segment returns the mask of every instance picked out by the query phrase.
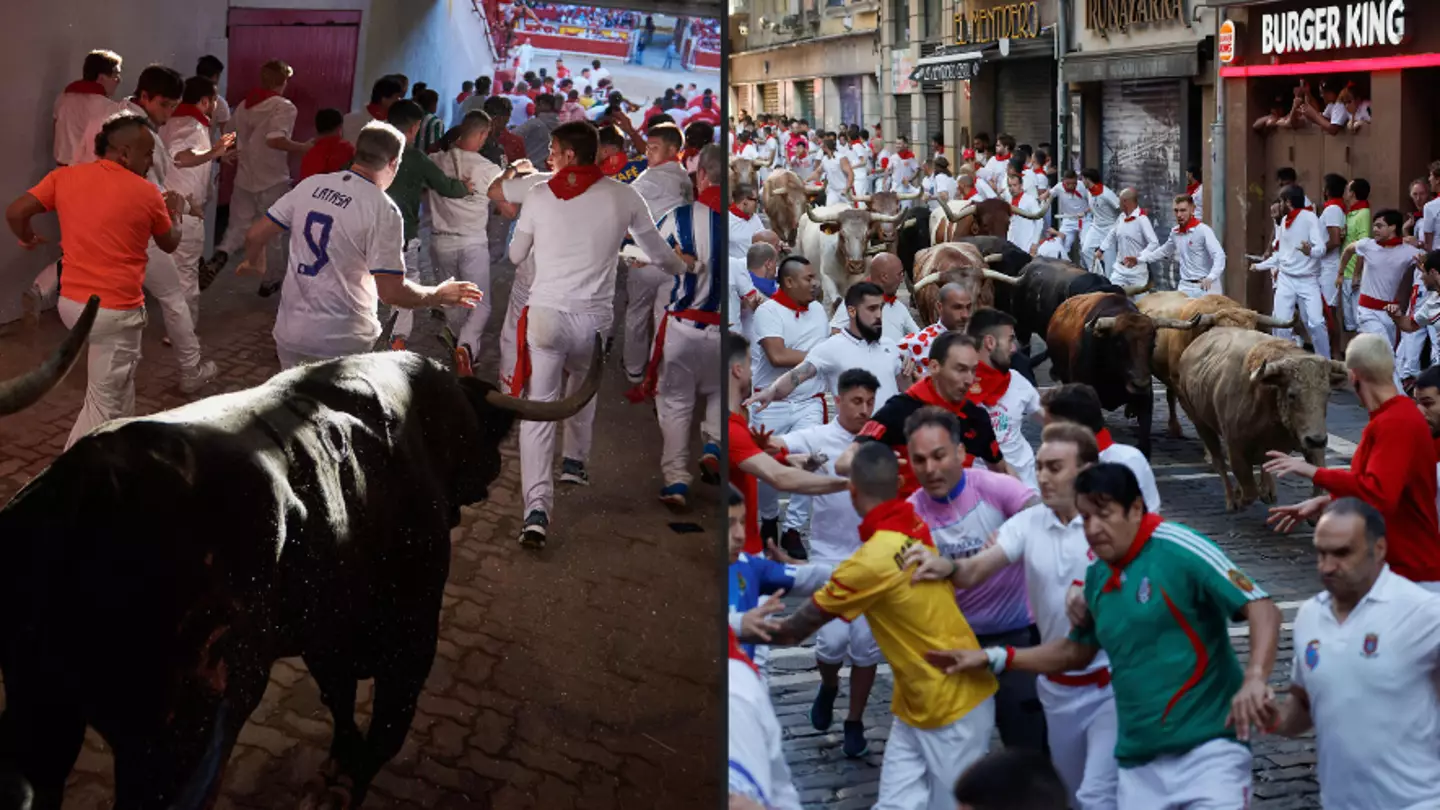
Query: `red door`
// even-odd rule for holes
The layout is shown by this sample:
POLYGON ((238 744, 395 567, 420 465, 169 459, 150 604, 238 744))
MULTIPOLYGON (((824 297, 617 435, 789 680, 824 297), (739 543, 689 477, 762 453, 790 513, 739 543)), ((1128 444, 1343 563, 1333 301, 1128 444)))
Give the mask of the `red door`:
MULTIPOLYGON (((228 17, 227 99, 234 109, 251 90, 258 88, 260 68, 267 60, 278 59, 285 61, 294 71, 285 95, 296 105, 298 112, 293 139, 303 142, 314 135, 314 118, 317 111, 329 107, 345 113, 350 111, 356 68, 361 11, 352 10, 303 10, 231 8, 228 17)), ((221 176, 220 202, 228 203, 234 173, 233 167, 227 167, 221 176)), ((292 176, 298 176, 301 155, 294 155, 290 160, 292 176)))

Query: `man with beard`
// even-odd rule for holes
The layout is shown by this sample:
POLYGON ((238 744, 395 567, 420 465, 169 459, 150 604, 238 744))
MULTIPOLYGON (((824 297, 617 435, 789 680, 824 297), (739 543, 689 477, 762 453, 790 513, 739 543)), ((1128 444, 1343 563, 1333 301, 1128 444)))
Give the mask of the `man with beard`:
MULTIPOLYGON (((915 321, 908 306, 897 299, 897 293, 904 281, 903 263, 894 253, 882 252, 870 258, 868 266, 868 276, 866 280, 878 286, 883 294, 883 303, 881 323, 882 339, 887 345, 895 346, 906 336, 919 330, 919 326, 915 321)), ((838 307, 830 322, 831 333, 835 334, 845 329, 850 319, 845 307, 838 307)))
POLYGON ((773 401, 786 399, 798 387, 818 375, 827 393, 839 395, 839 378, 850 369, 864 369, 878 380, 877 406, 881 406, 898 392, 897 378, 913 369, 913 363, 904 362, 896 348, 882 340, 881 311, 883 296, 882 289, 873 283, 861 281, 851 286, 845 297, 845 306, 841 309, 850 316, 846 329, 832 335, 810 350, 799 365, 782 375, 769 386, 755 395, 746 405, 755 405, 757 412, 762 411, 773 401))
POLYGON ((1194 215, 1194 202, 1188 195, 1178 195, 1172 203, 1177 223, 1166 242, 1153 248, 1141 252, 1137 262, 1148 264, 1163 259, 1175 259, 1180 265, 1180 278, 1177 290, 1192 298, 1198 298, 1209 294, 1223 295, 1223 277, 1226 261, 1225 252, 1211 228, 1194 215))
POLYGON ((981 308, 971 319, 966 332, 978 342, 980 361, 976 371, 976 383, 970 390, 969 401, 984 407, 988 414, 1003 457, 1020 481, 1033 489, 1037 487, 1034 452, 1021 431, 1024 420, 1037 416, 1041 411, 1040 397, 1036 388, 1010 366, 1010 360, 1017 350, 1014 317, 1006 313, 990 308, 981 308))

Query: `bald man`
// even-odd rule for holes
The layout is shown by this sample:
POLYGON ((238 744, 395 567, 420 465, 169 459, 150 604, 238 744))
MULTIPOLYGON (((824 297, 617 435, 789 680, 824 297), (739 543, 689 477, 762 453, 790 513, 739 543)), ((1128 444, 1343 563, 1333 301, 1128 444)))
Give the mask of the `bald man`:
POLYGON ((1115 226, 1095 251, 1095 261, 1100 262, 1105 254, 1114 256, 1114 263, 1108 274, 1112 283, 1121 286, 1141 285, 1150 282, 1148 264, 1140 262, 1139 258, 1144 251, 1159 248, 1159 242, 1151 222, 1146 213, 1139 205, 1138 192, 1133 188, 1125 188, 1119 195, 1121 212, 1115 226))
MULTIPOLYGON (((884 294, 881 342, 889 346, 897 346, 906 336, 919 331, 920 327, 915 321, 906 303, 898 300, 897 294, 904 281, 903 265, 897 255, 881 252, 870 259, 866 279, 880 287, 884 294)), ((838 306, 830 322, 831 334, 837 334, 849 327, 851 321, 846 306, 838 306)))
POLYGON ((749 340, 753 311, 771 297, 758 289, 758 284, 774 277, 780 255, 772 245, 762 241, 756 241, 749 246, 745 258, 741 260, 729 259, 730 290, 729 317, 730 329, 743 335, 749 340))

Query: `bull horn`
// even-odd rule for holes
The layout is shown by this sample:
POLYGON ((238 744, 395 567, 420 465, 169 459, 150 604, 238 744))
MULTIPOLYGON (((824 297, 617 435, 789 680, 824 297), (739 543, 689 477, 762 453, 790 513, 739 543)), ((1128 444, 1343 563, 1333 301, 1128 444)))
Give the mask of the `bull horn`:
POLYGON ((63 380, 79 357, 94 323, 100 304, 100 297, 92 295, 68 336, 54 352, 40 367, 18 377, 0 383, 0 415, 13 414, 33 405, 63 380))
POLYGON ((993 282, 998 282, 1013 286, 1019 284, 1020 279, 988 268, 983 268, 982 271, 984 278, 993 282))
POLYGON ((907 201, 919 199, 922 195, 921 191, 912 193, 897 193, 896 196, 899 201, 907 201))
POLYGON ((1126 296, 1134 296, 1145 292, 1151 288, 1152 282, 1147 280, 1144 284, 1136 285, 1124 285, 1122 288, 1126 296))
POLYGON ((856 195, 853 199, 854 202, 859 203, 868 203, 871 199, 871 195, 856 195))
POLYGON ((1003 254, 989 254, 984 257, 984 261, 988 264, 994 265, 1003 263, 1004 259, 1003 254))
POLYGON ((806 215, 812 222, 819 223, 835 223, 838 219, 838 213, 828 213, 823 217, 816 216, 814 207, 809 207, 806 211, 806 215))
POLYGON ((1207 330, 1214 326, 1216 322, 1216 315, 1212 313, 1207 313, 1199 316, 1196 325, 1197 329, 1207 330))
POLYGON ((599 388, 604 358, 603 339, 597 332, 591 365, 579 389, 567 398, 552 402, 542 402, 509 396, 498 390, 486 391, 486 403, 498 409, 514 413, 521 420, 541 422, 555 422, 564 420, 578 413, 596 394, 599 388))
POLYGON ((868 256, 874 256, 886 252, 886 244, 876 244, 869 247, 866 254, 868 256))
POLYGON ((955 223, 967 217, 972 216, 977 207, 972 204, 964 206, 958 214, 952 211, 948 203, 940 206, 946 217, 951 223, 955 223))
POLYGON ((1038 220, 1043 219, 1044 215, 1043 211, 1033 213, 1027 212, 1012 204, 1010 207, 1013 215, 1017 215, 1032 220, 1038 220))
POLYGON ((871 222, 888 223, 892 223, 897 221, 902 218, 903 214, 893 214, 871 213, 870 218, 871 222))
POLYGON ((1164 329, 1187 330, 1195 329, 1200 324, 1201 316, 1198 315, 1189 320, 1183 320, 1166 317, 1155 317, 1151 319, 1157 329, 1164 329))
POLYGON ((1109 333, 1115 326, 1117 322, 1117 318, 1112 316, 1108 316, 1098 318, 1087 326, 1087 331, 1096 336, 1103 336, 1109 333))
POLYGON ((928 275, 919 281, 914 283, 911 289, 912 301, 914 295, 926 287, 938 283, 944 274, 939 272, 935 272, 928 275))
POLYGON ((1295 314, 1293 309, 1290 318, 1283 322, 1276 318, 1269 315, 1259 314, 1257 318, 1257 327, 1285 329, 1293 327, 1295 322, 1295 314))

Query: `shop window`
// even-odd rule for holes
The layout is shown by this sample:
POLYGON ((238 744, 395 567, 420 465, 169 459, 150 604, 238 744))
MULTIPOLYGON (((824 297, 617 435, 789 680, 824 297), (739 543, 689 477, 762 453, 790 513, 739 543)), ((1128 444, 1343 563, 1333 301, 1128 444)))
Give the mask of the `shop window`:
POLYGON ((894 44, 898 47, 903 47, 909 44, 910 38, 910 19, 909 0, 890 0, 888 7, 889 16, 893 29, 894 44))
POLYGON ((944 35, 944 23, 941 0, 923 0, 923 38, 927 39, 938 38, 944 35))
POLYGON ((1285 76, 1256 79, 1254 121, 1257 128, 1267 132, 1280 130, 1300 133, 1317 131, 1317 124, 1299 111, 1296 104, 1297 98, 1310 100, 1316 113, 1333 121, 1346 121, 1374 115, 1370 105, 1370 74, 1328 74, 1317 76, 1285 76))

